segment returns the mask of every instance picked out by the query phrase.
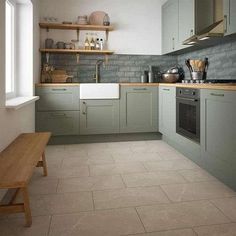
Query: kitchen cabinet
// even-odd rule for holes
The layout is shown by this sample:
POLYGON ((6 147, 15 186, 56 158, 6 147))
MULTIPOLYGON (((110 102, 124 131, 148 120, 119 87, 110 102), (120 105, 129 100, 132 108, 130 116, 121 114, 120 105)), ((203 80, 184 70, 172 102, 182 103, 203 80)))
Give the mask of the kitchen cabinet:
POLYGON ((52 132, 53 136, 70 135, 79 135, 79 111, 54 111, 52 112, 36 112, 36 130, 39 131, 43 132, 45 131, 52 132))
POLYGON ((51 86, 47 87, 38 87, 36 88, 36 92, 37 96, 40 96, 40 100, 36 103, 37 109, 37 111, 52 111, 79 110, 79 87, 59 86, 51 86))
POLYGON ((236 189, 236 181, 235 183, 236 175, 236 127, 235 123, 236 117, 236 93, 234 92, 219 90, 202 90, 201 93, 201 153, 203 161, 203 166, 209 171, 226 183, 236 189))
POLYGON ((158 87, 148 86, 121 86, 120 112, 120 133, 125 133, 146 132, 157 132, 158 128, 158 87))
POLYGON ((165 54, 172 52, 176 50, 178 45, 178 14, 178 1, 174 0, 168 0, 162 7, 162 53, 165 54))
POLYGON ((176 48, 177 50, 185 48, 190 46, 183 45, 183 41, 187 39, 195 34, 195 0, 179 0, 178 9, 179 9, 178 20, 178 47, 176 48))
POLYGON ((236 33, 236 1, 234 0, 223 0, 223 4, 224 18, 224 27, 225 35, 230 35, 236 33))
POLYGON ((106 134, 119 133, 119 100, 81 100, 80 103, 81 108, 80 117, 80 134, 84 135, 89 134, 106 134))
POLYGON ((36 95, 41 98, 36 102, 36 131, 40 132, 47 131, 51 131, 53 136, 68 135, 79 135, 79 86, 60 86, 52 85, 50 86, 40 87, 36 87, 36 95))
POLYGON ((163 134, 169 136, 167 135, 173 136, 176 132, 176 89, 175 87, 161 86, 159 88, 159 131, 163 134))

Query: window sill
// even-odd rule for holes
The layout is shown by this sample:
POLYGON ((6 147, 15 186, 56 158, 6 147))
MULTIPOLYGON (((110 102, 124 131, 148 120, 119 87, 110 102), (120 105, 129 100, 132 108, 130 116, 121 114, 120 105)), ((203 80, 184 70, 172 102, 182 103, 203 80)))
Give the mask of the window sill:
POLYGON ((10 109, 17 110, 21 108, 38 100, 39 100, 39 97, 37 96, 34 96, 30 97, 18 97, 6 100, 5 108, 8 109, 10 109))

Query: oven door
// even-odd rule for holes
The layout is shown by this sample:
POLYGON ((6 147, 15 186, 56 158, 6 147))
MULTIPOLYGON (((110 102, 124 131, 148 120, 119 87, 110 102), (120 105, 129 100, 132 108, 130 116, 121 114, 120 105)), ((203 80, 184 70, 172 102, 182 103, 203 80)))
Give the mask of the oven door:
POLYGON ((181 135, 186 137, 196 142, 200 143, 200 101, 197 99, 185 98, 177 97, 176 100, 176 132, 181 135))

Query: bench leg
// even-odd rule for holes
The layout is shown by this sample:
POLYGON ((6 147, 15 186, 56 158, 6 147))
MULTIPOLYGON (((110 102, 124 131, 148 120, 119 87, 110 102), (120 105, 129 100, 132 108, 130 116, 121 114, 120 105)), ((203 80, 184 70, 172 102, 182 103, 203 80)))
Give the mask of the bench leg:
POLYGON ((31 214, 30 205, 29 196, 27 187, 23 187, 25 188, 21 188, 23 196, 23 200, 25 215, 26 222, 26 226, 29 227, 32 225, 32 218, 31 214))
POLYGON ((47 176, 48 174, 46 161, 45 152, 43 152, 42 156, 43 166, 44 176, 47 176))

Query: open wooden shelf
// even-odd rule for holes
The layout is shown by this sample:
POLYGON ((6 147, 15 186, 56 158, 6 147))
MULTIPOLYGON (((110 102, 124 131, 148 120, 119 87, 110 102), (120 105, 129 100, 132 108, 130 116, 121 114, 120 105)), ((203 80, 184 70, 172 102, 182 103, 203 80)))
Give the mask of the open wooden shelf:
POLYGON ((113 26, 94 25, 88 25, 70 24, 52 23, 39 23, 40 28, 49 29, 53 29, 70 30, 86 30, 103 31, 112 31, 114 30, 113 26))
POLYGON ((114 51, 108 50, 88 50, 80 49, 76 50, 68 49, 40 49, 40 52, 49 53, 64 53, 81 54, 106 54, 106 55, 110 54, 110 55, 114 53, 114 51))

